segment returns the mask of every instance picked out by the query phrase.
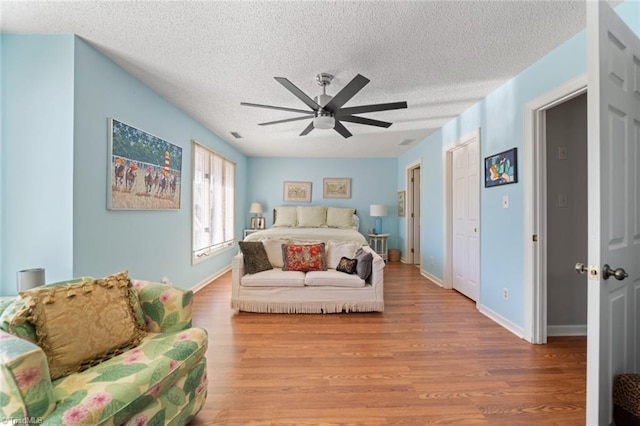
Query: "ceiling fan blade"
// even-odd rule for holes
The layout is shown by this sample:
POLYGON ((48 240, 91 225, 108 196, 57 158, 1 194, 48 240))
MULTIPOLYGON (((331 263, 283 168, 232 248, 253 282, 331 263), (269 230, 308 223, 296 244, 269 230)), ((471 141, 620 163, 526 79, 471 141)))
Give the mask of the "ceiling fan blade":
POLYGON ((287 79, 283 77, 274 77, 276 81, 277 81, 281 84, 314 111, 319 111, 320 107, 317 103, 287 79))
POLYGON ((368 84, 370 80, 363 76, 358 74, 339 92, 335 95, 328 104, 324 106, 324 109, 332 113, 335 113, 367 84, 368 84))
POLYGON ((355 123, 374 126, 388 128, 394 123, 370 119, 369 118, 359 117, 350 115, 348 116, 342 116, 339 118, 341 121, 345 121, 355 123))
POLYGON ((352 135, 347 128, 338 121, 337 120, 335 121, 334 130, 341 134, 344 138, 348 138, 352 136, 352 135))
POLYGON ((307 114, 314 114, 314 111, 310 111, 298 109, 283 107, 251 103, 245 102, 241 102, 241 105, 246 106, 265 108, 293 112, 307 114))
POLYGON ((395 103, 376 104, 357 106, 345 108, 340 109, 336 115, 337 116, 341 116, 364 113, 390 110, 407 108, 407 102, 393 102, 395 103))
POLYGON ((302 117, 298 117, 268 122, 260 123, 257 125, 263 126, 268 125, 277 124, 295 121, 302 120, 307 120, 311 117, 303 116, 302 117))
POLYGON ((311 121, 311 122, 302 132, 299 136, 303 136, 306 135, 311 132, 314 128, 313 121, 311 121))

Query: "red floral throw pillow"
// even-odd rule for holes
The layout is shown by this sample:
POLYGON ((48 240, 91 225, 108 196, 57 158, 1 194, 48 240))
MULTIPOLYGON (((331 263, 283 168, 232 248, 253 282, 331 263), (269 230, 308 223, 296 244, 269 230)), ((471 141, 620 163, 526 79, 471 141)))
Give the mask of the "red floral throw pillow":
POLYGON ((318 244, 299 245, 289 244, 291 245, 283 244, 282 246, 283 258, 283 271, 322 271, 326 270, 325 243, 320 243, 318 244))

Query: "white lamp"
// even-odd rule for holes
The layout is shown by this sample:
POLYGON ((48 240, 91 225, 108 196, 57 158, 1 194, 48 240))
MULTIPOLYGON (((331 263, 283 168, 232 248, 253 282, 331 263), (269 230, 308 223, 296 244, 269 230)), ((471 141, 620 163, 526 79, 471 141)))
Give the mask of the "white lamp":
POLYGON ((18 291, 24 291, 32 289, 41 286, 45 284, 45 269, 41 268, 32 268, 34 269, 29 269, 18 271, 17 276, 17 285, 18 291))
POLYGON ((251 219, 251 229, 264 229, 264 217, 259 216, 263 213, 263 209, 261 203, 255 203, 255 202, 251 204, 250 213, 254 215, 251 219))
POLYGON ((317 115, 313 120, 313 122, 314 128, 319 129, 333 129, 335 124, 335 122, 334 117, 327 115, 317 115))
POLYGON ((371 204, 370 207, 370 216, 375 217, 375 234, 379 234, 382 233, 382 219, 380 218, 387 216, 387 206, 380 204, 371 204))

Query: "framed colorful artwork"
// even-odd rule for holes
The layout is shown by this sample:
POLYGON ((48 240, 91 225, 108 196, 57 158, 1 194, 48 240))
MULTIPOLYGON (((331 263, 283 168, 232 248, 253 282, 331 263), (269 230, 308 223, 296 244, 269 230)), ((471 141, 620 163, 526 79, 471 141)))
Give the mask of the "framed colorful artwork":
POLYGON ((506 184, 517 183, 518 179, 517 170, 517 148, 513 148, 485 158, 484 162, 485 174, 485 187, 492 187, 506 184))

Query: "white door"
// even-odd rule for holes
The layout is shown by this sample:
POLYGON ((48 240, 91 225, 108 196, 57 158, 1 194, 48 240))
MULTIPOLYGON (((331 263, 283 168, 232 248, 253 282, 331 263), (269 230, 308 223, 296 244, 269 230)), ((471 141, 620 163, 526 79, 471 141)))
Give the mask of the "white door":
POLYGON ((453 217, 452 226, 452 266, 453 288, 476 302, 479 296, 479 185, 480 180, 479 171, 478 142, 476 137, 452 151, 452 213, 453 217))
POLYGON ((605 2, 587 2, 588 140, 588 205, 588 326, 587 361, 587 425, 606 425, 612 423, 612 386, 615 375, 624 372, 638 372, 640 368, 639 312, 640 290, 640 176, 638 166, 640 159, 640 48, 640 40, 605 2), (604 266, 608 265, 613 269, 624 268, 629 277, 620 281, 612 277, 605 279, 604 266))
POLYGON ((413 264, 421 264, 420 242, 421 236, 420 224, 421 206, 421 188, 420 181, 421 183, 420 168, 418 167, 412 169, 413 193, 413 200, 412 204, 413 208, 411 215, 413 231, 413 264))

